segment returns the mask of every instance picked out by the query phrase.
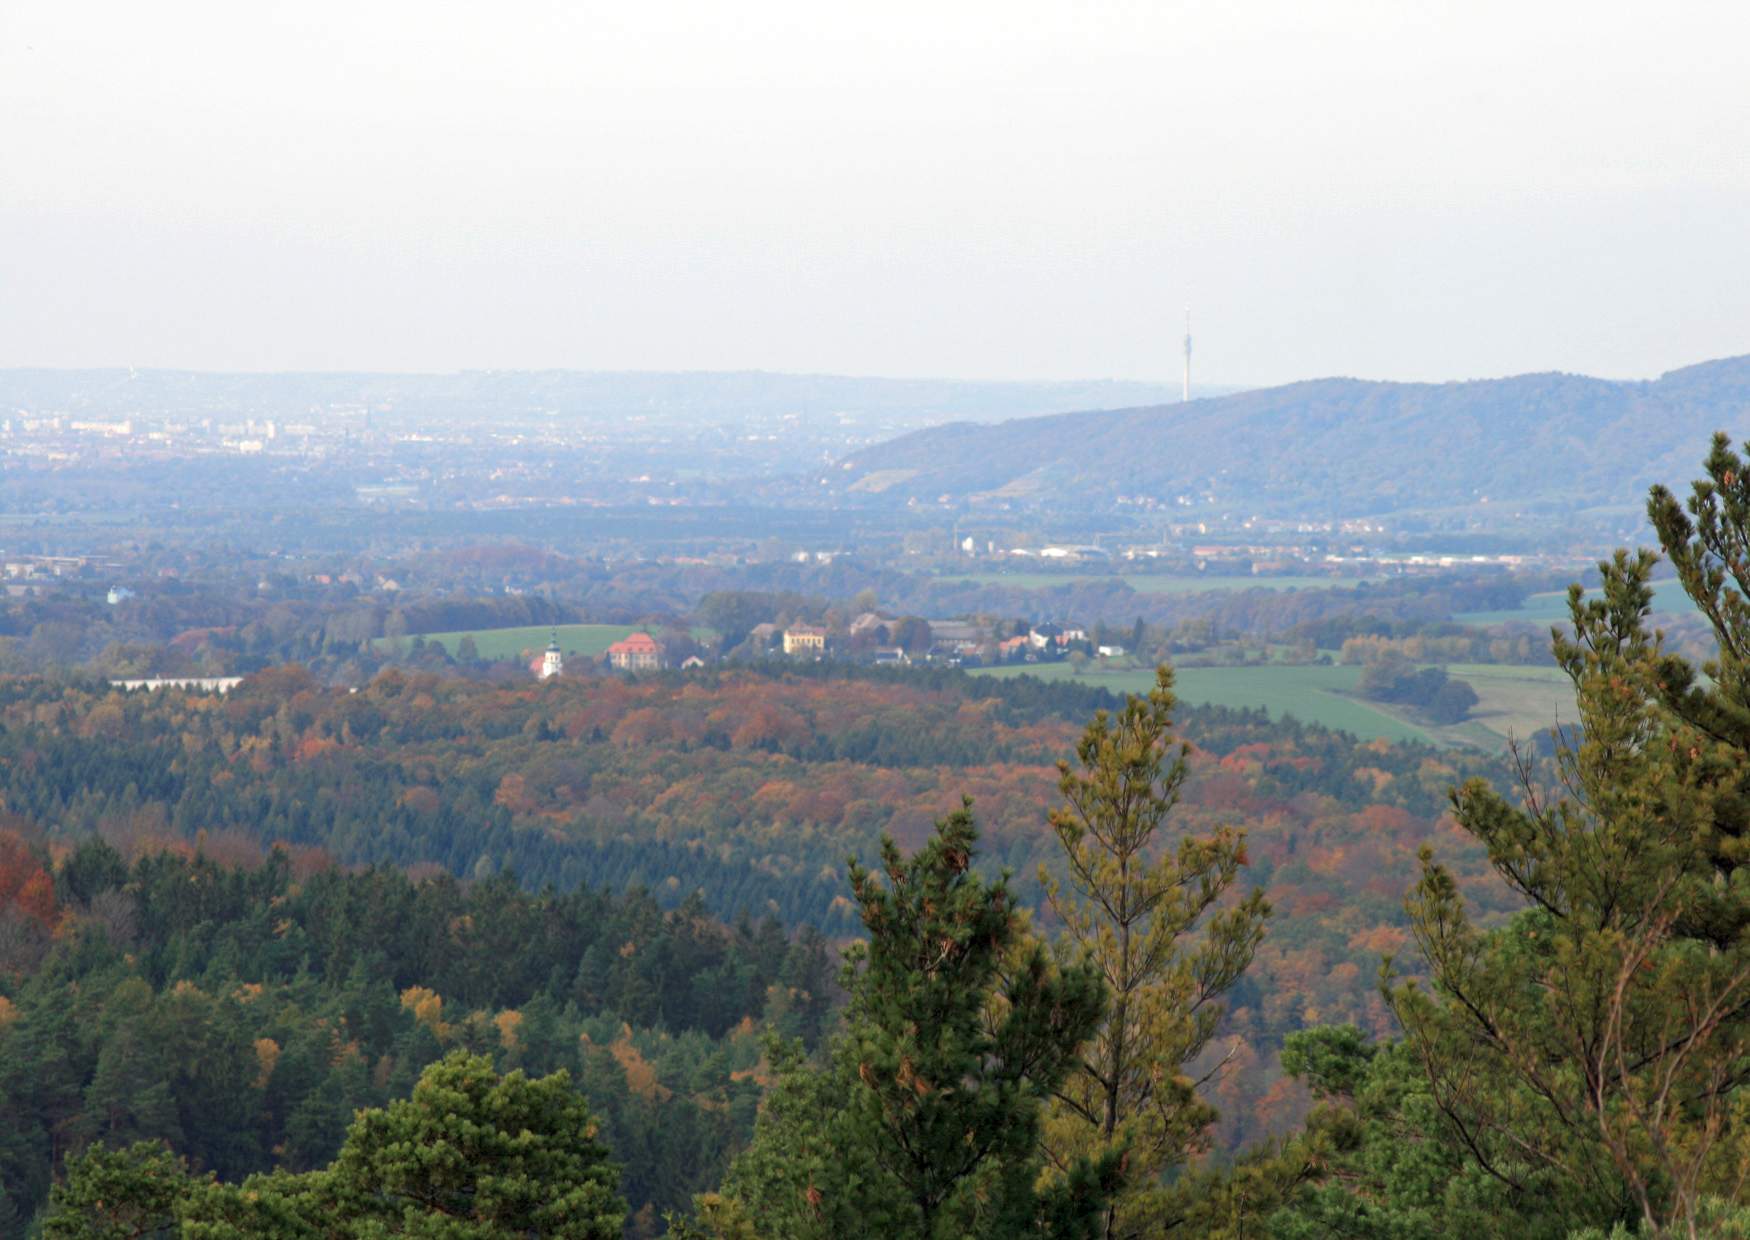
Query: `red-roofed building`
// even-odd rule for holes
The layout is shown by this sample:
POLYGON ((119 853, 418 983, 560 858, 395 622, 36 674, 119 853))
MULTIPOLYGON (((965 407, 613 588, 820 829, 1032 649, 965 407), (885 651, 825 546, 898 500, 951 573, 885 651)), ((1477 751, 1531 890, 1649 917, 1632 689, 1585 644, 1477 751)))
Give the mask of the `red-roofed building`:
POLYGON ((667 666, 663 646, 648 634, 639 631, 609 646, 607 653, 611 665, 619 670, 638 671, 659 670, 667 666))

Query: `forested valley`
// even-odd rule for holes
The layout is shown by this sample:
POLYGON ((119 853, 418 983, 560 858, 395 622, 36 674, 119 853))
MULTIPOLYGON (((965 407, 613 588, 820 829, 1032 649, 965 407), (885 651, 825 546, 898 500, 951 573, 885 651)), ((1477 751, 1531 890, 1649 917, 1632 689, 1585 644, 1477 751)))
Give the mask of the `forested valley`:
POLYGON ((1619 553, 1555 638, 1553 656, 1574 682, 1578 717, 1510 757, 1370 741, 1257 713, 1180 707, 1165 668, 1153 693, 1122 700, 1075 684, 827 665, 507 683, 391 667, 356 687, 329 686, 295 664, 258 671, 227 695, 126 692, 74 675, 0 679, 0 1230, 43 1236, 994 1236, 1747 1235, 1750 904, 1741 887, 1750 758, 1750 478, 1722 438, 1687 503, 1656 487, 1648 507, 1661 551, 1714 629, 1718 658, 1698 667, 1647 628, 1654 555, 1619 553))

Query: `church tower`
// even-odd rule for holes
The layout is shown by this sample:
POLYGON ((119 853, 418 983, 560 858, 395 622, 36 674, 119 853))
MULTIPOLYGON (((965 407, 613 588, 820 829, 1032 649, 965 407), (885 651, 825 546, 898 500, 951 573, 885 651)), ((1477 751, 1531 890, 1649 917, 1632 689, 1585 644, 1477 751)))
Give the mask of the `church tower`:
POLYGON ((554 630, 550 643, 543 655, 538 675, 540 679, 544 679, 561 676, 563 669, 563 656, 557 641, 556 630, 554 630))

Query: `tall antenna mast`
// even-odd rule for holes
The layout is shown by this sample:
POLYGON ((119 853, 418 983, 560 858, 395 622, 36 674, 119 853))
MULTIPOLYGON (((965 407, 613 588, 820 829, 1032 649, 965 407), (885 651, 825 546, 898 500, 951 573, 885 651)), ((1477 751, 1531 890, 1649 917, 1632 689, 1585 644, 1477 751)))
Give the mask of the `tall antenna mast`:
POLYGON ((1190 311, 1187 306, 1186 313, 1186 328, 1183 340, 1184 358, 1184 371, 1182 397, 1182 403, 1188 402, 1190 398, 1190 383, 1192 348, 1192 339, 1190 323, 1190 311))

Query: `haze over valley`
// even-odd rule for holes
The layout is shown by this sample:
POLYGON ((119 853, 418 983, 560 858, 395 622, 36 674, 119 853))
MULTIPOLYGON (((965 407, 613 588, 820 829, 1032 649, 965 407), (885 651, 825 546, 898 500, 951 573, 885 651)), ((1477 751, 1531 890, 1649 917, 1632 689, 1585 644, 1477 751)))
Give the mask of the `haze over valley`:
POLYGON ((419 5, 13 2, 0 13, 0 1127, 0 1240, 313 1240, 1325 1240, 1730 1240, 1750 1232, 1750 291, 1744 6, 1061 3, 419 5))

